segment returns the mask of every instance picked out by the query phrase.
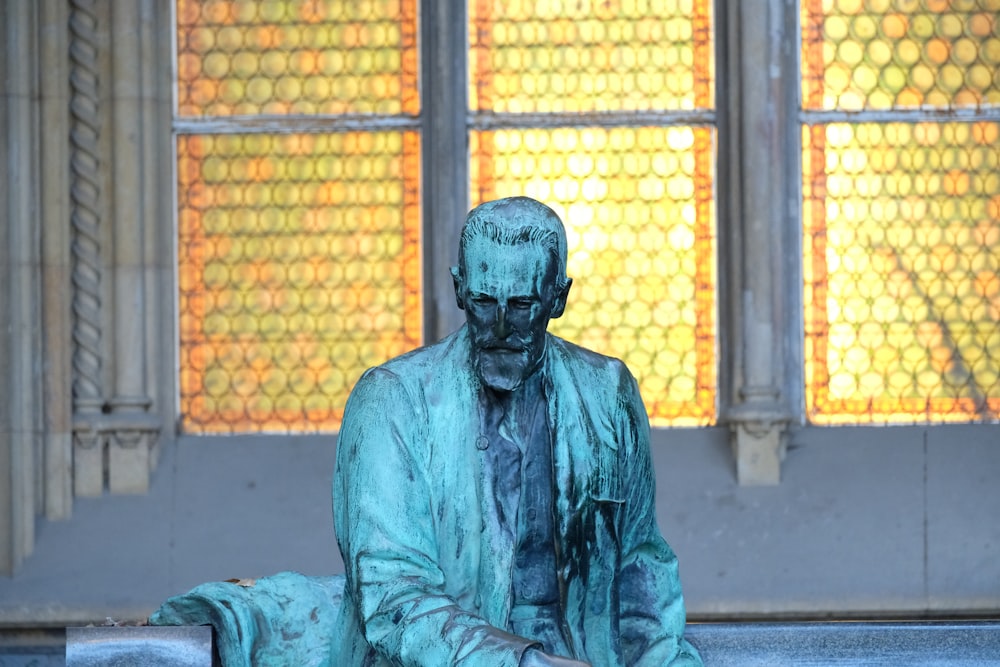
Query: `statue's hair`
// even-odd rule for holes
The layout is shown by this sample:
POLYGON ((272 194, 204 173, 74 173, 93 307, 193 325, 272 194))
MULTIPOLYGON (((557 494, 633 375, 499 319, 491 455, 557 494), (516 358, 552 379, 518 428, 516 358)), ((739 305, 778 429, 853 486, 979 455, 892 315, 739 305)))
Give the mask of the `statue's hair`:
POLYGON ((536 244, 548 251, 555 262, 558 287, 566 283, 567 243, 565 229, 558 215, 546 205, 529 197, 518 196, 491 201, 479 205, 469 213, 462 229, 459 248, 459 271, 464 271, 465 249, 472 238, 485 238, 504 246, 512 246, 524 243, 536 244))

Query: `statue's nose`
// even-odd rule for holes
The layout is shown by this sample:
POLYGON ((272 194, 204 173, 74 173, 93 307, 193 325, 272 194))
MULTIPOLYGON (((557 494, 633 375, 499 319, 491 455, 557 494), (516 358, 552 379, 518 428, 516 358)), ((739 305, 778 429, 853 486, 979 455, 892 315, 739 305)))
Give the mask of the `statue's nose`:
POLYGON ((497 305, 496 318, 494 329, 494 333, 497 338, 502 340, 508 337, 511 333, 511 329, 506 319, 507 309, 506 304, 501 303, 497 305))

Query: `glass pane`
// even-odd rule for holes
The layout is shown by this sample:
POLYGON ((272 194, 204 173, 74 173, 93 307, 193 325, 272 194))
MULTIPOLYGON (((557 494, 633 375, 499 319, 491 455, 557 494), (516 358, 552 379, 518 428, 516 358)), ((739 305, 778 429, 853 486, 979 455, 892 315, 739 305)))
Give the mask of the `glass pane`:
POLYGON ((179 116, 216 116, 273 114, 414 113, 418 112, 416 24, 416 0, 177 0, 177 99, 179 116))
POLYGON ((834 124, 803 127, 806 374, 808 413, 814 423, 840 423, 993 420, 1000 412, 1000 123, 834 124))
POLYGON ((328 431, 338 429, 348 391, 365 369, 420 344, 421 334, 418 187, 418 135, 409 132, 187 136, 178 137, 180 376, 182 425, 185 432, 328 431))
POLYGON ((626 111, 703 109, 712 107, 714 63, 709 0, 582 0, 574 3, 557 0, 472 0, 469 4, 469 35, 470 107, 474 110, 501 112, 626 111))
POLYGON ((1000 0, 802 0, 802 45, 803 105, 805 109, 830 110, 885 109, 928 105, 936 107, 965 107, 1000 103, 1000 79, 996 76, 1000 63, 1000 0))
POLYGON ((698 425, 715 421, 715 258, 712 149, 713 129, 698 127, 517 129, 472 133, 472 204, 504 196, 530 195, 552 206, 566 223, 569 247, 568 274, 574 280, 565 317, 553 321, 549 331, 589 348, 623 359, 637 378, 653 424, 698 425))

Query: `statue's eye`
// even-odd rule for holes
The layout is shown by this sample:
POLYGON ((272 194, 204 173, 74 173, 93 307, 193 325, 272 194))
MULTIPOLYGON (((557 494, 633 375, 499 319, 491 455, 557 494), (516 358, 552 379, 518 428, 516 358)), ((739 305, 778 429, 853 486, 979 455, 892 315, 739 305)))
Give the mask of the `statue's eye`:
POLYGON ((510 308, 515 309, 521 310, 525 310, 529 309, 533 306, 534 300, 530 298, 518 298, 510 300, 510 308))
POLYGON ((483 307, 495 306, 497 302, 495 299, 487 295, 477 294, 478 295, 473 295, 471 299, 472 303, 478 306, 483 307))

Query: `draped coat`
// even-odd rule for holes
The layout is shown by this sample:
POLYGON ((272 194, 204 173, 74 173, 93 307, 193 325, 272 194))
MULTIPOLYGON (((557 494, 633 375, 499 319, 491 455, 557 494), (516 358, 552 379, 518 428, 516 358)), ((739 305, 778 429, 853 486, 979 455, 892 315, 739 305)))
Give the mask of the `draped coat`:
MULTIPOLYGON (((506 632, 512 601, 512 573, 516 520, 503 523, 494 492, 494 468, 480 439, 479 381, 470 358, 470 336, 465 326, 441 342, 411 352, 365 372, 347 402, 339 439, 333 493, 335 527, 346 570, 344 601, 337 623, 341 642, 332 664, 361 667, 387 665, 515 667, 531 641, 506 632)), ((554 469, 554 528, 564 633, 577 658, 598 666, 701 664, 696 652, 683 638, 685 614, 675 555, 661 536, 656 524, 648 422, 635 380, 622 363, 548 334, 542 365, 554 469)))

